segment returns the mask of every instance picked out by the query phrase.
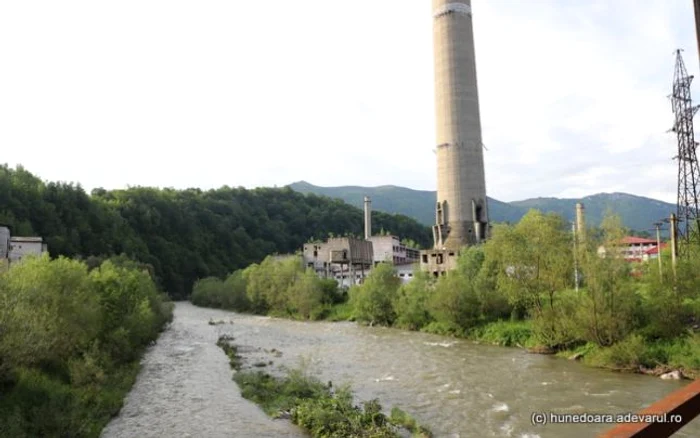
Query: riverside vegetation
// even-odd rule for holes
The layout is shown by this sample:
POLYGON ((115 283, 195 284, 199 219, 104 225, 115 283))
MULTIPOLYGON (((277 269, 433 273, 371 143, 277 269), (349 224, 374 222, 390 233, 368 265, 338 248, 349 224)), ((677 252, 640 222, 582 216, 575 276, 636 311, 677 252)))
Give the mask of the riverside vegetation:
POLYGON ((378 264, 362 285, 353 286, 347 294, 337 292, 334 282, 318 278, 313 272, 304 268, 298 259, 276 260, 271 258, 234 272, 225 279, 205 278, 195 284, 190 300, 197 305, 301 319, 349 320, 474 339, 480 342, 529 348, 535 351, 580 358, 588 365, 619 370, 662 373, 671 369, 680 369, 687 377, 696 377, 700 368, 700 337, 695 331, 700 314, 700 261, 698 248, 687 248, 695 255, 679 261, 674 279, 668 254, 662 253, 664 271, 659 274, 657 262, 630 264, 622 259, 615 243, 626 234, 617 217, 607 216, 599 229, 590 229, 575 251, 569 224, 558 215, 532 210, 516 225, 494 225, 491 239, 481 246, 469 248, 461 253, 456 271, 436 279, 417 271, 412 282, 402 285, 389 264, 378 264), (582 280, 580 291, 574 290, 574 261, 576 257, 582 280), (604 244, 607 251, 603 257, 597 250, 604 244))
POLYGON ((157 290, 156 285, 143 266, 124 257, 114 257, 91 269, 83 262, 62 258, 52 260, 45 256, 26 259, 0 275, 0 437, 97 437, 112 416, 117 414, 138 373, 140 357, 146 346, 155 341, 163 327, 172 317, 172 304, 157 290))
POLYGON ((256 403, 269 415, 274 418, 286 417, 315 437, 322 438, 370 437, 377 438, 399 438, 401 428, 409 432, 413 438, 429 438, 433 435, 428 429, 418 424, 415 419, 400 409, 393 408, 390 416, 384 415, 379 401, 375 399, 365 402, 360 406, 354 405, 352 392, 348 384, 335 389, 330 381, 326 385, 307 372, 308 366, 303 364, 299 368, 289 370, 286 376, 278 377, 262 371, 242 370, 242 359, 237 353, 237 347, 231 343, 232 337, 223 335, 216 344, 222 348, 230 360, 230 365, 236 372, 233 378, 240 388, 243 397, 256 403))

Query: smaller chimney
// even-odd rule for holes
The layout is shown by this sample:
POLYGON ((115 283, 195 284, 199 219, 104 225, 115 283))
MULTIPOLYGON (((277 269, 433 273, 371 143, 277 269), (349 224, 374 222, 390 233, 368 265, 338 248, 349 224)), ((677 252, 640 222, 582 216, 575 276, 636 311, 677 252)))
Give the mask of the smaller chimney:
POLYGON ((576 203, 576 230, 579 240, 583 240, 585 233, 585 214, 584 216, 585 209, 583 203, 576 203))
POLYGON ((371 219, 371 201, 369 197, 365 195, 364 200, 364 221, 365 239, 368 240, 372 236, 371 219))

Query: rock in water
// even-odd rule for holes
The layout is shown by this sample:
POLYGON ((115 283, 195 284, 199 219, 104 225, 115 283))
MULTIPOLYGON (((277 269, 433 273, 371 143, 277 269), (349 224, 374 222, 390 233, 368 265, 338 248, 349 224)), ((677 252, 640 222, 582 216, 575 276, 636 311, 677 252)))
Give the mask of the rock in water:
POLYGON ((666 380, 681 380, 682 376, 679 370, 675 370, 661 375, 660 378, 666 380))

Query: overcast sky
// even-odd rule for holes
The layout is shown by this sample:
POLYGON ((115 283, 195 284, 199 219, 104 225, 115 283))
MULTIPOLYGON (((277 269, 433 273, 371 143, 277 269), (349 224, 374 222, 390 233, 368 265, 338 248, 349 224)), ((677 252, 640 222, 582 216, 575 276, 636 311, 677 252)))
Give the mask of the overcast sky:
MULTIPOLYGON (((396 185, 428 190, 436 188, 431 7, 430 0, 330 0, 202 1, 187 0, 51 1, 0 0, 0 163, 21 164, 43 179, 80 182, 86 189, 148 185, 165 187, 282 186, 302 179, 317 185, 396 185)), ((687 67, 693 75, 699 70, 691 0, 472 0, 488 195, 506 201, 542 196, 578 197, 596 193, 619 191, 675 202, 676 184, 675 140, 667 131, 673 120, 669 99, 675 48, 684 48, 687 67)))

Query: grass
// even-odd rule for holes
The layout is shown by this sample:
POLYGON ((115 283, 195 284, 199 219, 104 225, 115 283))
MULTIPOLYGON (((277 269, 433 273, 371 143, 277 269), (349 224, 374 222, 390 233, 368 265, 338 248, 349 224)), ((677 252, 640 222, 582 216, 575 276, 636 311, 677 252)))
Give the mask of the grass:
POLYGON ((327 321, 335 322, 338 321, 354 321, 354 310, 351 304, 347 302, 338 304, 331 306, 329 310, 324 319, 327 321))
POLYGON ((225 321, 221 320, 216 321, 212 319, 211 318, 208 322, 209 325, 220 325, 225 324, 225 321))
POLYGON ((345 386, 333 391, 331 383, 323 384, 316 378, 308 375, 299 369, 290 371, 286 377, 276 377, 261 371, 238 372, 233 377, 240 388, 243 397, 256 403, 269 415, 274 418, 287 417, 294 423, 306 430, 312 437, 358 437, 391 438, 401 437, 400 429, 404 429, 412 433, 414 437, 432 437, 431 431, 418 424, 414 418, 399 409, 393 408, 390 418, 383 414, 381 405, 376 399, 355 406, 349 386, 345 386))
POLYGON ((511 347, 521 347, 521 348, 533 346, 534 340, 531 324, 527 321, 497 321, 474 329, 470 332, 468 337, 483 343, 511 347))
POLYGON ((241 357, 237 354, 238 352, 237 346, 229 343, 235 339, 228 335, 221 335, 217 341, 216 345, 223 349, 229 360, 230 367, 236 370, 240 369, 242 364, 241 357))

